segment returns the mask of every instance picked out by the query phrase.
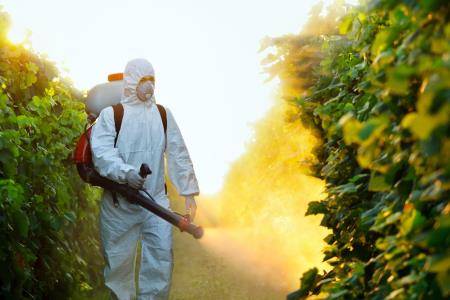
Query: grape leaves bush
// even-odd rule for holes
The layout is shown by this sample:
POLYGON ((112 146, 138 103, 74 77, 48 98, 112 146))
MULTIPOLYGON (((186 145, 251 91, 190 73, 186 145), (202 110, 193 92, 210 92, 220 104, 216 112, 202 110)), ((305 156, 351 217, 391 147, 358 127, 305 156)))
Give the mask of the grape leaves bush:
POLYGON ((264 62, 269 73, 280 78, 285 98, 298 107, 301 118, 323 139, 323 146, 316 151, 322 163, 316 166, 317 175, 325 179, 327 196, 324 200, 310 203, 307 214, 323 214, 321 225, 333 231, 325 240, 324 259, 332 268, 322 274, 315 268, 303 274, 300 289, 289 295, 288 299, 301 299, 317 293, 328 299, 443 299, 450 296, 450 76, 450 3, 441 0, 417 1, 370 0, 357 7, 343 7, 339 12, 335 5, 325 17, 315 10, 303 34, 268 39, 263 46, 275 48, 276 52, 269 54, 264 62))
POLYGON ((100 273, 102 260, 97 239, 97 205, 94 200, 98 193, 81 182, 71 161, 71 155, 74 144, 84 128, 86 118, 80 94, 65 80, 60 78, 56 68, 51 62, 27 49, 27 45, 13 45, 7 38, 10 22, 9 16, 0 9, 0 238, 0 299, 65 299, 86 296, 91 289, 102 282, 100 273))

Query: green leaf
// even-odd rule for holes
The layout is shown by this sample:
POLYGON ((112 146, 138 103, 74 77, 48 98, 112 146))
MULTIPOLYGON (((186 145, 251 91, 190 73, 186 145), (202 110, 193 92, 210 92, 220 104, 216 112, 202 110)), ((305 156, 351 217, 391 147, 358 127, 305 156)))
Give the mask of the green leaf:
POLYGON ((450 270, 450 253, 442 253, 444 254, 439 254, 431 256, 428 259, 425 267, 428 271, 437 273, 438 272, 446 272, 450 270))
POLYGON ((331 193, 335 194, 340 193, 348 193, 348 194, 352 193, 356 193, 358 189, 359 185, 355 185, 355 184, 350 182, 350 183, 339 185, 335 187, 328 189, 328 192, 331 193))
POLYGON ((14 211, 13 210, 12 217, 14 221, 15 227, 15 228, 18 233, 22 238, 26 238, 28 237, 29 225, 29 220, 27 214, 23 211, 19 209, 18 209, 14 211))
POLYGON ((29 63, 26 63, 26 68, 29 72, 30 71, 35 74, 36 73, 39 71, 39 67, 35 64, 31 62, 27 62, 29 63))
POLYGON ((358 143, 361 141, 359 135, 359 131, 361 130, 362 126, 362 125, 359 121, 354 119, 349 119, 351 120, 346 120, 344 124, 343 122, 344 135, 344 139, 346 144, 349 145, 353 143, 358 143))
POLYGON ((301 282, 301 288, 304 289, 309 290, 312 286, 315 280, 318 273, 318 269, 317 268, 314 268, 310 269, 302 275, 301 282))
POLYGON ((22 87, 23 89, 27 88, 31 86, 35 83, 36 83, 37 79, 36 75, 33 73, 27 73, 25 77, 25 81, 23 86, 22 87))
POLYGON ((443 272, 439 272, 436 277, 438 283, 442 293, 444 297, 449 297, 450 295, 450 273, 447 271, 443 272))
POLYGON ((365 140, 368 139, 376 127, 377 126, 373 123, 369 122, 368 123, 367 122, 363 128, 359 130, 358 136, 361 140, 365 140))
POLYGON ((331 293, 327 298, 328 299, 338 299, 349 293, 349 291, 345 289, 342 289, 342 290, 335 292, 331 293))
POLYGON ((397 289, 391 292, 386 298, 386 300, 396 299, 400 296, 404 294, 405 294, 405 289, 403 288, 399 288, 401 289, 397 289))
POLYGON ((382 68, 389 65, 395 61, 396 55, 395 57, 395 52, 391 49, 386 50, 388 51, 384 51, 377 55, 373 63, 373 66, 376 71, 378 71, 382 68))
POLYGON ((357 175, 356 175, 349 179, 349 182, 354 183, 354 184, 358 182, 362 179, 366 178, 370 175, 368 174, 359 174, 357 175))
POLYGON ((8 101, 8 99, 7 95, 3 94, 4 93, 0 93, 0 109, 4 109, 8 106, 6 106, 8 101))
MULTIPOLYGON (((15 156, 11 153, 11 149, 8 150, 4 149, 0 151, 0 161, 2 164, 2 172, 3 172, 9 177, 14 177, 17 173, 17 160, 13 157, 15 156)), ((11 147, 14 154, 18 154, 17 148, 13 145, 11 147)))
POLYGON ((8 201, 9 205, 14 209, 20 208, 24 200, 24 196, 23 194, 24 192, 22 186, 14 182, 13 180, 9 179, 0 179, 0 202, 3 201, 8 201))
POLYGON ((71 223, 74 223, 76 219, 76 213, 73 211, 68 211, 64 213, 64 216, 67 221, 71 223))
POLYGON ((386 182, 385 177, 386 176, 373 172, 372 172, 370 177, 368 189, 370 191, 376 192, 389 191, 391 187, 391 185, 386 182))
POLYGON ((395 94, 402 95, 407 95, 409 91, 410 85, 410 78, 415 72, 415 68, 405 65, 401 65, 394 68, 389 68, 387 71, 387 88, 395 94))
POLYGON ((403 220, 400 226, 401 232, 405 235, 415 230, 421 226, 426 222, 426 218, 416 209, 412 209, 404 214, 403 219, 403 220))
POLYGON ((403 119, 401 123, 402 127, 409 129, 417 138, 424 140, 428 138, 436 128, 443 125, 448 123, 449 119, 450 110, 450 106, 448 105, 435 114, 421 113, 417 113, 413 112, 406 115, 403 119))
POLYGON ((16 118, 18 126, 21 127, 33 126, 34 124, 34 119, 33 117, 29 117, 24 115, 20 115, 16 118))
POLYGON ((305 214, 305 215, 309 215, 324 214, 328 212, 328 211, 325 204, 321 202, 317 201, 312 201, 308 203, 308 208, 306 213, 305 214))
POLYGON ((301 280, 301 285, 300 289, 294 292, 289 294, 287 297, 288 300, 295 300, 300 299, 308 295, 310 290, 314 285, 316 278, 318 274, 318 270, 317 268, 313 268, 303 273, 301 280))
POLYGON ((390 33, 388 30, 384 30, 379 32, 376 36, 371 48, 371 50, 373 57, 375 57, 380 54, 379 53, 383 51, 388 47, 391 45, 389 45, 390 39, 390 33))
POLYGON ((353 16, 351 15, 347 16, 346 16, 339 25, 339 30, 340 34, 346 35, 344 34, 346 34, 351 30, 353 22, 353 16))
MULTIPOLYGON (((402 214, 401 212, 398 212, 391 214, 386 217, 384 215, 380 217, 379 215, 375 223, 370 229, 370 230, 378 232, 382 232, 383 229, 387 226, 397 223, 397 221, 401 219, 402 214)), ((392 239, 385 239, 384 241, 382 240, 377 241, 377 247, 382 247, 387 245, 383 244, 385 242, 393 243, 392 239), (378 243, 379 242, 382 244, 378 245, 378 243)), ((388 248, 382 248, 381 249, 385 250, 388 248)))

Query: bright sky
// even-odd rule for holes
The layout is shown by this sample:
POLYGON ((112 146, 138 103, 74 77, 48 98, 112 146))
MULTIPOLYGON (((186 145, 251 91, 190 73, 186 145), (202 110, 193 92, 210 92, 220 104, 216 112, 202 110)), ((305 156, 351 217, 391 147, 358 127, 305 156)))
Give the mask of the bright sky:
POLYGON ((265 84, 260 62, 263 55, 258 54, 260 40, 266 36, 277 36, 289 33, 297 33, 306 20, 310 8, 318 0, 254 0, 250 1, 238 0, 215 1, 207 0, 141 0, 114 1, 96 0, 59 1, 53 0, 0 0, 6 11, 11 15, 13 24, 11 39, 19 42, 27 28, 32 31, 31 41, 34 49, 47 55, 65 69, 77 88, 88 89, 99 83, 105 82, 109 73, 122 72, 128 60, 139 57, 147 58, 153 64, 156 74, 156 100, 171 109, 180 127, 192 157, 202 193, 211 194, 219 190, 230 163, 239 157, 252 135, 251 124, 263 116, 272 103, 275 83, 265 84))

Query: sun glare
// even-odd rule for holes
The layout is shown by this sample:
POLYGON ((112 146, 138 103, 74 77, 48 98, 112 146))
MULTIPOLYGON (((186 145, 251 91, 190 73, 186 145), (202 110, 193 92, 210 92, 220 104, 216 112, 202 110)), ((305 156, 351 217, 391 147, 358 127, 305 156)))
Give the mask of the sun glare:
POLYGON ((19 28, 13 25, 8 33, 8 40, 15 44, 21 44, 25 42, 30 35, 30 30, 22 29, 24 28, 19 28))

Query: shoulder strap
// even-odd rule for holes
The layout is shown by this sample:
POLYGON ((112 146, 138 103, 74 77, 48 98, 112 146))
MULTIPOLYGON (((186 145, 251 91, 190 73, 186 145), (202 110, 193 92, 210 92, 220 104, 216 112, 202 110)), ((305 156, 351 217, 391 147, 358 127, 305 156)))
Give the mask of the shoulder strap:
POLYGON ((120 103, 117 104, 112 106, 113 107, 114 115, 115 126, 116 132, 116 136, 114 142, 114 147, 116 146, 118 135, 120 131, 123 117, 124 109, 122 104, 120 103))
POLYGON ((157 104, 157 107, 159 111, 163 125, 165 135, 167 131, 167 116, 166 111, 163 105, 157 104))
MULTIPOLYGON (((114 147, 116 147, 117 139, 118 139, 118 135, 120 131, 123 117, 124 111, 123 105, 120 103, 117 104, 112 106, 114 114, 114 120, 115 124, 116 134, 114 142, 114 147)), ((120 206, 117 196, 117 194, 115 191, 111 191, 114 205, 116 208, 120 206)))

